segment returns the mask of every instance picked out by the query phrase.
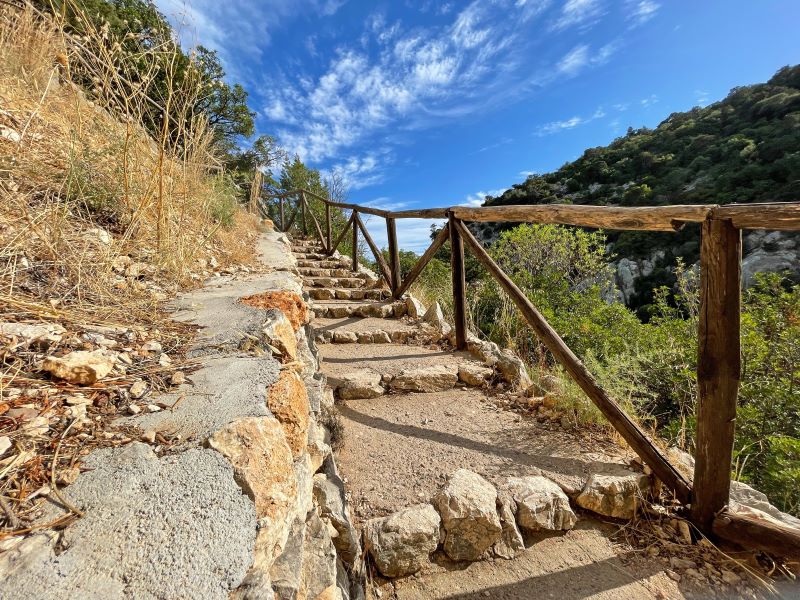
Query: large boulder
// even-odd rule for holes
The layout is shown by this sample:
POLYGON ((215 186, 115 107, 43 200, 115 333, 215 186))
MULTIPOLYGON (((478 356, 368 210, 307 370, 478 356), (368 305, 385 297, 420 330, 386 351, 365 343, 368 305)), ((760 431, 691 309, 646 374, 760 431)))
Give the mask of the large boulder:
POLYGON ((364 527, 364 545, 380 572, 387 577, 400 577, 410 575, 420 570, 438 546, 441 520, 436 510, 429 503, 410 507, 386 517, 368 520, 364 527))
POLYGON ((479 475, 466 469, 459 469, 450 476, 447 483, 434 497, 433 504, 439 512, 445 532, 444 549, 447 555, 454 560, 461 561, 466 560, 471 561, 478 560, 482 554, 501 538, 502 528, 496 506, 497 500, 497 492, 493 485, 479 475))
POLYGON ((649 478, 645 475, 640 473, 629 472, 625 474, 601 474, 595 473, 590 476, 576 500, 576 504, 580 507, 602 515, 614 518, 629 519, 634 517, 641 500, 648 491, 650 484, 649 478))
POLYGON ((340 398, 345 399, 365 399, 374 398, 383 395, 385 391, 382 385, 382 379, 380 374, 368 369, 360 369, 329 378, 329 383, 338 393, 340 398))
POLYGON ((390 388, 397 391, 426 392, 432 392, 443 391, 452 388, 458 380, 458 376, 454 370, 443 365, 433 365, 431 366, 401 371, 390 383, 390 388))
POLYGON ((422 318, 422 321, 431 325, 438 334, 442 337, 447 337, 450 333, 452 329, 448 323, 445 320, 441 307, 438 302, 435 302, 425 313, 422 318))
POLYGON ((503 489, 504 493, 512 498, 516 507, 516 521, 520 527, 528 531, 553 530, 569 530, 575 525, 577 518, 570 506, 569 499, 558 485, 545 477, 536 475, 532 476, 510 478, 503 489))
POLYGON ((506 381, 510 383, 517 389, 526 389, 533 385, 524 362, 515 354, 509 350, 503 350, 497 356, 496 366, 506 381))
POLYGON ((116 361, 117 353, 101 349, 90 352, 86 351, 73 351, 62 357, 47 356, 44 360, 42 366, 42 370, 57 378, 62 379, 74 384, 85 385, 91 385, 107 376, 112 370, 116 361))

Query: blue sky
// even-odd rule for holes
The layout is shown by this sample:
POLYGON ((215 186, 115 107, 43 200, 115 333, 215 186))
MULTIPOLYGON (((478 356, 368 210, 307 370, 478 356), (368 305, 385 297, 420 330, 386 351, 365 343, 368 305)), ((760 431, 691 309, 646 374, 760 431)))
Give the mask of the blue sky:
MULTIPOLYGON (((788 0, 488 0, 472 2, 314 0, 156 0, 160 8, 179 27, 184 44, 201 43, 219 51, 230 78, 246 86, 257 117, 258 132, 271 134, 308 164, 325 172, 338 170, 348 182, 351 201, 393 209, 480 203, 486 193, 496 194, 533 172, 547 172, 580 155, 585 148, 609 143, 629 127, 655 126, 671 113, 722 99, 733 86, 765 81, 782 65, 800 63, 800 1, 788 0)), ((430 222, 405 220, 400 222, 400 245, 420 252, 427 245, 430 222)), ((380 244, 385 244, 385 232, 377 222, 368 224, 380 244)))

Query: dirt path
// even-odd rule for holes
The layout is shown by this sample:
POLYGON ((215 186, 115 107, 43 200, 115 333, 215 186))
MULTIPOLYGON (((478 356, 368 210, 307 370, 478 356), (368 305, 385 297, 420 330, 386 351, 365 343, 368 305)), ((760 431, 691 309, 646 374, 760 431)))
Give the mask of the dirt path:
MULTIPOLYGON (((387 297, 370 301, 322 300, 311 306, 320 317, 313 323, 322 361, 321 369, 334 389, 354 372, 383 381, 384 389, 377 396, 338 401, 345 442, 337 457, 357 524, 430 500, 449 475, 461 467, 472 470, 497 485, 510 476, 543 474, 566 488, 580 489, 589 472, 629 473, 630 455, 604 437, 566 430, 554 423, 541 423, 501 407, 487 390, 457 382, 444 390, 416 393, 393 390, 387 382, 402 372, 437 368, 457 374, 461 365, 480 365, 472 356, 432 345, 412 345, 413 331, 421 328, 416 320, 395 315, 404 309, 392 308, 386 319, 375 315, 376 306, 395 307, 387 297), (365 334, 379 329, 400 337, 393 343, 355 343, 365 334)), ((578 525, 571 531, 526 539, 526 548, 514 560, 492 559, 469 563, 453 563, 439 550, 418 574, 390 581, 377 576, 370 591, 373 597, 407 599, 440 598, 444 599, 491 598, 520 600, 530 598, 684 598, 686 589, 703 598, 697 587, 674 581, 669 575, 670 564, 668 559, 648 556, 613 537, 621 525, 604 523, 588 513, 579 511, 578 525)), ((294 247, 302 275, 306 276, 306 289, 321 297, 338 294, 335 275, 346 269, 350 259, 327 259, 303 242, 294 247), (320 292, 319 275, 330 277, 331 293, 320 292)), ((353 273, 340 283, 352 287, 353 273)), ((364 277, 362 287, 370 288, 369 277, 364 277)))

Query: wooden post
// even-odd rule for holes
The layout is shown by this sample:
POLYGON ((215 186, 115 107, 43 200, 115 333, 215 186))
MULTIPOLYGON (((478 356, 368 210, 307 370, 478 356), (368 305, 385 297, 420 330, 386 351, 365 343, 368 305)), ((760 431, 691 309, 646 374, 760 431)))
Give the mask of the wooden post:
POLYGON ((357 274, 358 271, 358 229, 357 225, 358 219, 358 212, 354 210, 352 217, 353 224, 352 241, 352 271, 357 274))
POLYGON ((284 199, 285 198, 281 197, 279 199, 280 210, 279 208, 280 220, 280 230, 286 232, 287 230, 285 226, 286 224, 285 220, 284 199))
POLYGON ((396 222, 394 218, 386 217, 388 247, 392 281, 391 288, 393 293, 399 288, 401 279, 399 252, 397 237, 396 222))
POLYGON ((448 222, 449 233, 451 248, 451 266, 454 306, 454 314, 456 341, 456 350, 464 350, 467 346, 466 293, 464 251, 464 246, 461 234, 455 223, 455 219, 450 215, 448 222))
POLYGON ((698 341, 698 394, 695 468, 691 519, 702 532, 711 533, 715 515, 727 505, 729 500, 731 469, 738 391, 741 369, 740 344, 741 266, 741 231, 733 226, 730 220, 717 219, 712 216, 702 224, 700 274, 701 298, 698 341))
POLYGON ((306 215, 306 207, 305 196, 303 192, 301 192, 299 201, 300 205, 301 223, 302 232, 304 237, 308 237, 308 233, 306 215))
POLYGON ((329 251, 331 247, 332 237, 332 230, 331 209, 330 205, 326 202, 325 205, 326 227, 326 247, 329 251))

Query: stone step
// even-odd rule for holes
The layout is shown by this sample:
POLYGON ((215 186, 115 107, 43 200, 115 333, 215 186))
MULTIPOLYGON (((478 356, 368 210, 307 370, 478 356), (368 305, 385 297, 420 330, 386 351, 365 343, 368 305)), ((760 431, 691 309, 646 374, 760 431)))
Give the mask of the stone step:
POLYGON ((340 318, 349 317, 360 318, 373 317, 385 319, 398 318, 405 316, 407 309, 404 301, 384 301, 380 302, 337 300, 329 300, 327 301, 313 301, 311 308, 317 318, 340 318))
POLYGON ((340 399, 347 400, 374 398, 389 393, 421 393, 442 392, 458 386, 483 386, 494 374, 494 370, 462 352, 448 352, 422 347, 382 343, 362 344, 344 343, 320 345, 322 372, 326 375, 328 383, 340 399))
POLYGON ((385 292, 379 289, 355 289, 351 288, 347 289, 323 288, 305 288, 309 295, 314 300, 383 300, 385 292))
POLYGON ((365 286, 365 282, 364 278, 354 277, 307 277, 304 280, 305 285, 311 287, 344 288, 360 288, 365 286))
POLYGON ((324 254, 316 252, 295 252, 296 258, 306 260, 327 260, 331 258, 324 254))
POLYGON ((359 343, 363 344, 386 343, 405 344, 411 339, 423 334, 422 328, 413 324, 405 319, 384 319, 367 317, 367 318, 314 319, 312 323, 316 342, 321 344, 334 343, 359 343))
POLYGON ((365 280, 368 276, 364 273, 354 273, 348 268, 327 268, 305 267, 299 267, 298 272, 305 277, 357 277, 365 280))
POLYGON ((336 269, 343 268, 349 268, 352 263, 348 260, 330 258, 326 260, 312 259, 307 259, 296 257, 298 267, 311 268, 323 268, 321 269, 330 268, 336 269))

